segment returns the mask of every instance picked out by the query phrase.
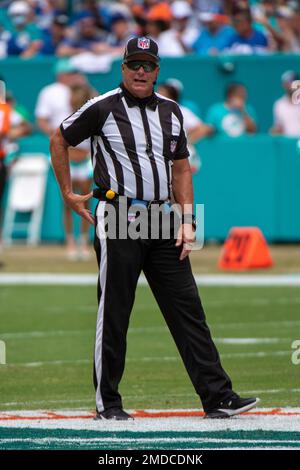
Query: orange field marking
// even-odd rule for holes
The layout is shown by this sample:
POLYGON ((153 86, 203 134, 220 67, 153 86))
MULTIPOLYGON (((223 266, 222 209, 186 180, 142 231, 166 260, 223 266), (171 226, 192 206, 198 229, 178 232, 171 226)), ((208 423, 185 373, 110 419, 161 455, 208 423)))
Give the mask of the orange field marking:
MULTIPOLYGON (((30 420, 66 420, 87 419, 91 419, 96 415, 93 413, 82 415, 75 414, 73 415, 66 415, 53 412, 46 412, 42 414, 33 416, 12 415, 3 413, 0 412, 0 421, 30 420)), ((159 411, 136 410, 131 414, 136 418, 158 418, 181 417, 202 417, 205 412, 195 410, 159 411)), ((300 416, 300 411, 286 411, 280 407, 268 410, 259 410, 243 413, 244 415, 255 416, 300 416)))

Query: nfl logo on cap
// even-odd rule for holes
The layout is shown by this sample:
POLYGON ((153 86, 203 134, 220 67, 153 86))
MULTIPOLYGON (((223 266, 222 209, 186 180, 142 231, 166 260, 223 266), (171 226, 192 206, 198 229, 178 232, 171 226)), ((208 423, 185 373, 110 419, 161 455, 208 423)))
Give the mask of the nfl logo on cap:
POLYGON ((150 40, 148 38, 144 37, 140 38, 138 38, 138 45, 137 43, 138 48, 145 50, 145 49, 149 49, 150 47, 150 40))

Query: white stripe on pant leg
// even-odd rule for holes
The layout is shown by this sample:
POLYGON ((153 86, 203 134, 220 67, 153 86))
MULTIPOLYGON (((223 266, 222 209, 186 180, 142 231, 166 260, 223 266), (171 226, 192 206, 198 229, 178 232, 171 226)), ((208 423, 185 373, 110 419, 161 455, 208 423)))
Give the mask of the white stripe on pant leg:
POLYGON ((104 308, 105 304, 105 295, 107 271, 107 248, 105 235, 104 216, 106 201, 100 201, 97 210, 96 219, 97 217, 97 225, 96 236, 98 237, 101 247, 101 253, 99 265, 100 272, 99 273, 99 279, 101 294, 98 310, 96 326, 95 358, 95 368, 97 380, 96 399, 96 406, 98 411, 103 411, 104 408, 101 393, 100 386, 102 375, 102 356, 103 334, 104 308))

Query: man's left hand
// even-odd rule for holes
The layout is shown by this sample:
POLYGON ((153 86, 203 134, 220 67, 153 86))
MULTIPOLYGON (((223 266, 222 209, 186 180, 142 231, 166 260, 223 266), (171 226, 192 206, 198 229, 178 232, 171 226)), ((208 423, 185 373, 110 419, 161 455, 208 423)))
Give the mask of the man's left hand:
POLYGON ((179 260, 182 260, 188 256, 192 250, 196 238, 196 234, 194 229, 193 228, 192 224, 182 224, 179 229, 177 235, 176 247, 181 246, 182 244, 182 249, 179 260))

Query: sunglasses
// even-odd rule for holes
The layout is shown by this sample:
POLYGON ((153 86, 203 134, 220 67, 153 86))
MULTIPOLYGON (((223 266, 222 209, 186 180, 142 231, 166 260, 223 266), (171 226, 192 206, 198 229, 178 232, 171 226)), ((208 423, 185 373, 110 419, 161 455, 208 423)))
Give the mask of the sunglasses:
POLYGON ((149 61, 135 60, 137 61, 128 61, 124 62, 129 69, 135 71, 137 71, 142 67, 144 71, 148 73, 152 72, 157 68, 157 64, 153 62, 149 61))

